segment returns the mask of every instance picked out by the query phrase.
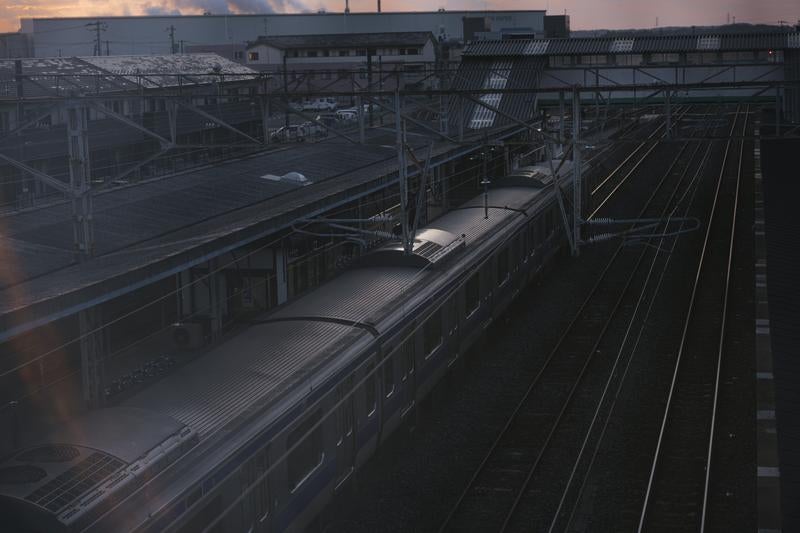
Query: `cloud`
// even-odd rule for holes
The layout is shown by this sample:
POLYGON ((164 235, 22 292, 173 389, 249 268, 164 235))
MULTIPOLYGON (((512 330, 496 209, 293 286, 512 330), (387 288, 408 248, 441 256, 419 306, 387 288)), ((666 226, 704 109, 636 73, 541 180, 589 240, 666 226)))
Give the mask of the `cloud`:
POLYGON ((265 0, 228 0, 228 7, 233 13, 243 14, 274 13, 275 12, 272 6, 265 0))

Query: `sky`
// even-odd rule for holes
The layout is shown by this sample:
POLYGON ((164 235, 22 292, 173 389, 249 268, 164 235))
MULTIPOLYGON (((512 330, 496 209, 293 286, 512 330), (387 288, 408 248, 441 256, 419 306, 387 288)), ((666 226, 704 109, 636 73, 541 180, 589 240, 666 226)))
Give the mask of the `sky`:
MULTIPOLYGON (((490 0, 437 0, 438 6, 427 0, 382 0, 382 10, 389 11, 429 10, 441 7, 449 10, 470 9, 545 9, 551 14, 562 14, 565 9, 570 16, 572 29, 614 29, 655 27, 657 18, 659 26, 715 25, 725 23, 729 14, 739 22, 766 23, 776 24, 782 20, 795 24, 800 16, 800 2, 796 0, 490 0)), ((50 17, 163 14, 201 14, 204 10, 216 14, 314 11, 325 9, 332 12, 344 10, 344 0, 0 0, 0 31, 18 31, 20 17, 50 17)), ((350 0, 351 11, 375 10, 376 0, 350 0)))

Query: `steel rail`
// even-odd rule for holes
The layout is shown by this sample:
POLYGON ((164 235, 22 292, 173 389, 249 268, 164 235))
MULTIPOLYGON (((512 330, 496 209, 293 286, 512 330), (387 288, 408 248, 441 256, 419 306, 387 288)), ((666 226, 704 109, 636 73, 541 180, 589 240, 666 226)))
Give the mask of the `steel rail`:
MULTIPOLYGON (((559 427, 563 416, 570 404, 573 396, 581 382, 585 371, 591 359, 590 355, 567 398, 541 449, 537 458, 530 470, 523 486, 518 493, 514 503, 507 516, 500 530, 501 533, 506 530, 530 483, 552 438, 559 427)), ((649 249, 645 248, 640 255, 620 296, 610 313, 605 326, 593 348, 591 353, 594 354, 605 333, 607 328, 615 318, 617 309, 627 295, 627 291, 633 279, 639 271, 639 268, 649 249)), ((662 211, 662 216, 668 212, 688 173, 691 165, 687 165, 681 174, 662 211)), ((664 174, 656 188, 656 192, 660 190, 667 178, 671 175, 674 168, 689 145, 688 141, 683 146, 680 151, 664 174)), ((595 410, 592 425, 602 405, 605 394, 605 388, 595 410)), ((613 377, 614 371, 621 355, 621 350, 617 356, 607 382, 606 388, 613 377)), ((636 316, 635 309, 627 328, 630 328, 636 316)), ((658 234, 654 229, 650 239, 657 238, 658 234)), ((644 290, 642 292, 635 308, 638 309, 644 290)), ((693 153, 689 163, 690 163, 696 153, 693 153)), ((552 522, 550 529, 552 531, 552 522)), ((560 501, 559 510, 561 505, 560 501)))
MULTIPOLYGON (((554 347, 549 353, 542 366, 533 379, 486 454, 472 475, 466 486, 438 529, 439 533, 445 531, 461 506, 479 476, 513 423, 524 404, 537 385, 557 353, 573 329, 607 276, 623 248, 621 243, 615 250, 600 275, 579 307, 570 322, 559 337, 554 347)), ((653 191, 639 214, 640 217, 646 212, 659 190, 660 184, 653 191)))
MULTIPOLYGON (((693 285, 688 308, 684 322, 680 343, 661 424, 651 467, 643 504, 637 529, 638 533, 642 533, 651 501, 656 473, 660 460, 666 431, 666 427, 675 395, 676 385, 687 339, 689 326, 693 318, 697 292, 706 261, 711 230, 714 224, 722 184, 731 144, 730 139, 726 145, 709 217, 709 223, 706 230, 693 285)), ((737 112, 729 133, 735 131, 739 113, 737 107, 737 112)))
MULTIPOLYGON (((718 343, 718 348, 715 375, 711 422, 706 463, 700 529, 701 533, 705 531, 707 513, 713 445, 716 433, 716 426, 721 372, 725 339, 730 284, 735 238, 735 228, 737 217, 739 196, 741 181, 744 140, 740 141, 739 154, 736 172, 736 190, 734 198, 733 213, 725 279, 725 285, 722 312, 722 318, 718 343)), ((745 110, 745 116, 743 128, 743 133, 746 132, 749 115, 749 104, 745 110)))
MULTIPOLYGON (((617 367, 621 359, 622 351, 631 332, 638 310, 644 299, 645 291, 643 290, 637 303, 613 366, 596 407, 592 419, 572 468, 570 475, 550 524, 549 531, 554 531, 556 527, 563 508, 588 444, 591 433, 603 407, 607 393, 613 381, 617 367)), ((592 469, 596 455, 604 436, 615 405, 640 339, 643 328, 640 328, 638 336, 625 364, 625 368, 620 378, 603 424, 600 434, 592 452, 592 456, 588 465, 569 515, 565 529, 569 528, 586 482, 592 469)), ((706 143, 706 148, 697 165, 684 195, 697 181, 710 155, 710 143, 706 143)), ((645 314, 644 321, 649 317, 655 297, 658 292, 669 262, 672 257, 669 251, 668 255, 645 314)), ((703 144, 698 142, 689 158, 689 164, 683 171, 680 179, 682 183, 693 167, 691 163, 699 152, 703 144)), ((657 257, 655 255, 643 287, 646 287, 654 269, 657 257)), ((674 207, 668 218, 672 219, 683 196, 674 207)), ((662 232, 657 250, 661 248, 666 237, 662 232)), ((686 216, 693 202, 689 202, 685 208, 684 216, 686 216)), ((657 233, 650 238, 659 237, 657 233)))

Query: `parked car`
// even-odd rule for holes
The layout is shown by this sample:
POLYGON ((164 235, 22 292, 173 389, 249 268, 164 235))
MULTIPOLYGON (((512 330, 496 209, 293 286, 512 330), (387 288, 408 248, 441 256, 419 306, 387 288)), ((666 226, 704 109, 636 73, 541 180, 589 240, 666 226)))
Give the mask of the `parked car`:
POLYGON ((307 130, 304 125, 290 125, 288 126, 284 126, 279 128, 273 132, 270 137, 270 141, 276 143, 296 141, 297 142, 303 142, 308 134, 307 130))
POLYGON ((338 118, 335 113, 322 113, 314 117, 316 121, 323 124, 328 127, 332 127, 338 122, 338 118))
POLYGON ((347 108, 349 109, 344 109, 336 111, 336 116, 338 120, 346 122, 358 120, 358 112, 356 108, 347 108))
POLYGON ((327 128, 319 124, 314 122, 309 121, 302 124, 301 123, 301 127, 304 128, 306 136, 310 136, 316 138, 328 137, 328 133, 327 128))
POLYGON ((336 109, 337 103, 335 99, 331 97, 324 98, 320 98, 310 101, 304 101, 302 105, 302 111, 332 111, 336 109))

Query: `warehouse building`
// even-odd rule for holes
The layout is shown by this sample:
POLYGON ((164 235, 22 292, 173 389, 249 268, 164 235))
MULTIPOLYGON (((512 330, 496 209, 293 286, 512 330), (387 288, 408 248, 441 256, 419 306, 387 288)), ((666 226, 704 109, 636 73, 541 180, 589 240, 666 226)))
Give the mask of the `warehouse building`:
MULTIPOLYGON (((545 36, 545 10, 493 11, 450 11, 441 10, 433 12, 328 13, 233 15, 123 17, 43 18, 22 18, 21 32, 30 36, 35 57, 94 55, 99 34, 102 54, 163 54, 181 50, 181 46, 232 45, 241 45, 256 40, 259 36, 316 35, 360 33, 417 32, 432 32, 438 40, 463 42, 467 37, 463 29, 479 27, 481 31, 520 28, 536 36, 545 36)), ((206 49, 211 52, 219 52, 215 49, 206 49)))

